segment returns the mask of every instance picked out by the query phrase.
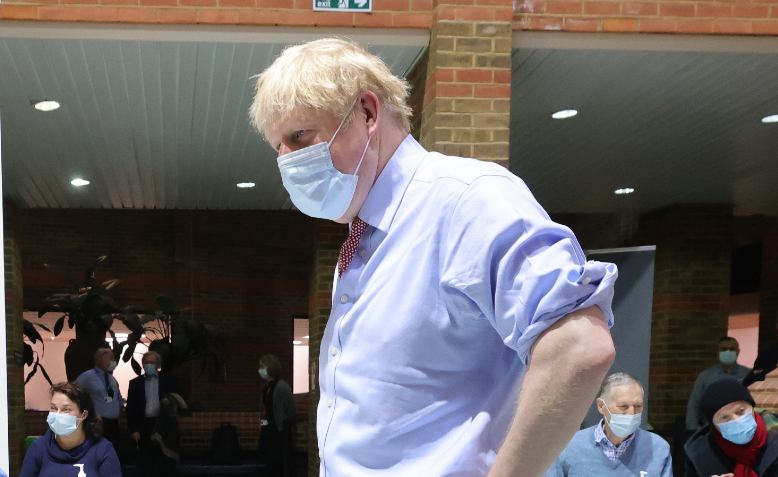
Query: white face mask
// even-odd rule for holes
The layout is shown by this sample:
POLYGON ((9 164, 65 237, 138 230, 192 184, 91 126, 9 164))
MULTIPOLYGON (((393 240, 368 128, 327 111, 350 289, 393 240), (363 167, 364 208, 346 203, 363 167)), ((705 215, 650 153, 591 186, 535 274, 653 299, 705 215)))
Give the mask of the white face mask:
POLYGON ((47 417, 47 422, 52 432, 58 436, 66 436, 71 434, 77 430, 79 422, 77 417, 69 414, 50 412, 47 417))
POLYGON ((603 399, 600 399, 610 415, 610 419, 607 420, 608 426, 613 433, 620 438, 626 438, 635 432, 641 423, 642 417, 642 413, 638 413, 633 415, 612 413, 603 399))
POLYGON ((261 378, 266 380, 268 377, 267 369, 265 368, 260 368, 258 371, 259 375, 261 378))
MULTIPOLYGON (((279 156, 277 160, 283 184, 288 192, 293 203, 301 212, 312 217, 335 220, 343 216, 352 202, 358 182, 358 172, 363 161, 372 136, 369 137, 357 166, 352 174, 344 174, 336 169, 332 161, 330 147, 344 124, 348 113, 342 120, 330 141, 316 144, 279 156)), ((355 101, 349 111, 354 107, 355 101)))
POLYGON ((108 367, 107 371, 109 372, 113 372, 116 368, 117 366, 117 362, 112 360, 109 364, 108 367))

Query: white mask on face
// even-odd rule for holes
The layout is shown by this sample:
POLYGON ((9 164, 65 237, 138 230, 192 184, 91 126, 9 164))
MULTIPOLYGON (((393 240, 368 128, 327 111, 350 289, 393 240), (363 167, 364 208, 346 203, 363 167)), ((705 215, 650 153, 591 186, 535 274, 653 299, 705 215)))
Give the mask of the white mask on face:
MULTIPOLYGON (((352 174, 344 174, 337 170, 332 161, 330 147, 344 124, 348 114, 343 119, 329 142, 324 142, 313 145, 279 156, 277 160, 283 184, 288 192, 293 203, 300 211, 311 217, 336 220, 345 214, 353 199, 359 179, 358 172, 366 154, 372 135, 368 139, 358 164, 352 174)), ((349 111, 354 107, 355 101, 349 111)))
POLYGON ((642 413, 638 413, 633 415, 612 413, 603 399, 600 399, 610 415, 610 419, 606 420, 611 431, 618 437, 623 439, 634 433, 640 425, 642 418, 642 413))
POLYGON ((78 417, 68 414, 53 412, 49 412, 47 418, 47 422, 52 432, 58 436, 66 436, 72 434, 77 430, 79 423, 78 417))

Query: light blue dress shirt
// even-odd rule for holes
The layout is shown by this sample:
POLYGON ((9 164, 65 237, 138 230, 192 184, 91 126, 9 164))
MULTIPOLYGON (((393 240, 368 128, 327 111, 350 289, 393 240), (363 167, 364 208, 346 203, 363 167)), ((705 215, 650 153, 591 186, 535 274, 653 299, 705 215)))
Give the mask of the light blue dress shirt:
POLYGON ((109 381, 113 391, 113 396, 109 399, 106 391, 105 380, 105 372, 100 368, 95 367, 79 375, 76 380, 76 384, 85 389, 86 389, 92 399, 97 415, 109 419, 118 419, 123 405, 123 400, 118 383, 114 377, 109 373, 109 381))
POLYGON ((611 301, 617 272, 616 265, 587 261, 571 230, 550 220, 521 180, 499 165, 427 152, 409 135, 388 162, 371 190, 358 216, 369 224, 352 262, 339 281, 335 272, 332 309, 321 344, 317 428, 322 477, 400 476, 427 477, 486 475, 509 428, 532 346, 540 334, 563 316, 579 308, 598 305, 612 325, 611 301))

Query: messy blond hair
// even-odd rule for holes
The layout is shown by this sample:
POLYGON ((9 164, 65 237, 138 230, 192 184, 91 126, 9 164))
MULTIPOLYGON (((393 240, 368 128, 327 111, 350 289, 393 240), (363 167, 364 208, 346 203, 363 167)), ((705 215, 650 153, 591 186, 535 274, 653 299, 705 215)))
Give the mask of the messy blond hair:
POLYGON ((384 110, 394 121, 406 131, 410 130, 411 109, 407 104, 409 86, 406 81, 394 75, 383 61, 352 41, 336 38, 327 38, 287 47, 266 70, 257 76, 255 97, 249 112, 252 124, 267 140, 270 126, 289 119, 295 112, 305 109, 342 116, 347 115, 346 124, 353 118, 353 110, 348 110, 360 93, 372 91, 380 100, 384 110))

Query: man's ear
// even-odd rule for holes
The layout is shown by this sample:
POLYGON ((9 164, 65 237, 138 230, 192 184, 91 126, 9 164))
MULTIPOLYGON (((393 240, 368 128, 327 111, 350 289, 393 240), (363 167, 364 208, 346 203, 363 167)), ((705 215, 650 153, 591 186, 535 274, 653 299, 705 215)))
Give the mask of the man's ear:
POLYGON ((368 128, 368 134, 372 135, 374 132, 380 120, 381 110, 381 102, 377 95, 371 91, 365 91, 360 98, 360 107, 365 116, 365 123, 368 128))

